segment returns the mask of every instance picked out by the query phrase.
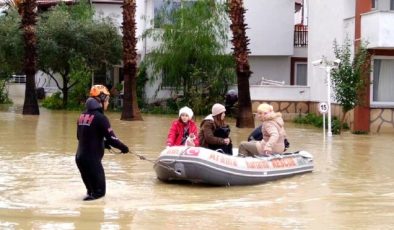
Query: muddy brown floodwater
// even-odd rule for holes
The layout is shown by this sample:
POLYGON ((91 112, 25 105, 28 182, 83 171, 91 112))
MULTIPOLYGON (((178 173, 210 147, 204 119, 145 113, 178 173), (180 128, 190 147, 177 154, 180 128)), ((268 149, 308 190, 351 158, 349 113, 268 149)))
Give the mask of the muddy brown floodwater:
MULTIPOLYGON (((139 159, 133 154, 122 155, 106 152, 103 162, 107 180, 107 194, 105 198, 89 202, 80 201, 86 192, 74 160, 76 145, 76 122, 79 112, 48 111, 42 107, 40 116, 23 116, 17 108, 2 106, 0 110, 0 229, 206 229, 389 229, 394 227, 394 175, 393 171, 394 153, 393 146, 394 138, 393 134, 379 135, 354 135, 350 133, 344 133, 329 140, 323 138, 322 130, 312 127, 286 123, 286 127, 291 144, 290 150, 305 150, 313 154, 315 159, 315 169, 313 173, 305 174, 254 186, 216 187, 192 184, 166 184, 157 180, 151 163, 139 159)), ((170 123, 176 116, 143 115, 144 121, 120 121, 120 113, 107 113, 117 136, 130 147, 130 150, 154 160, 163 148, 170 123)), ((234 121, 230 120, 232 140, 235 146, 245 139, 251 130, 235 128, 234 121)), ((197 117, 197 124, 203 118, 197 117)))

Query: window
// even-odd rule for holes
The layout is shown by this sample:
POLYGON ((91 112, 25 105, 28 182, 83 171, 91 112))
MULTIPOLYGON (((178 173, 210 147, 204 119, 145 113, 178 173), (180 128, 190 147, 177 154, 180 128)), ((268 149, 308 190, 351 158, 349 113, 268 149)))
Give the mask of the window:
POLYGON ((191 6, 195 0, 184 1, 178 0, 154 0, 154 28, 159 28, 166 24, 172 23, 171 17, 171 13, 180 8, 180 7, 184 7, 191 6))
POLYGON ((382 58, 377 58, 373 60, 372 83, 372 105, 394 106, 394 90, 392 90, 394 87, 394 59, 382 58))
POLYGON ((394 10, 394 0, 390 0, 390 10, 394 10))
POLYGON ((377 0, 371 0, 371 7, 372 9, 376 9, 377 7, 377 0))
POLYGON ((307 84, 307 63, 302 63, 296 62, 295 65, 295 85, 299 85, 306 86, 307 84))
POLYGON ((159 29, 162 25, 170 23, 169 15, 175 10, 179 8, 180 6, 180 2, 176 2, 165 0, 154 0, 154 27, 159 29))

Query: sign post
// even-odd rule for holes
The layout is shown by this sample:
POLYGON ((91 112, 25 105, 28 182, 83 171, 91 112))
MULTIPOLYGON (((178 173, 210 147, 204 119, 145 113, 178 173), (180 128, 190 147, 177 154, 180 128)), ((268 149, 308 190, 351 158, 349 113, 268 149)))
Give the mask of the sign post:
POLYGON ((327 66, 326 68, 327 76, 327 99, 328 113, 327 117, 328 121, 327 128, 327 136, 330 137, 332 136, 331 125, 331 71, 332 67, 331 66, 327 66))
POLYGON ((342 60, 338 59, 337 59, 333 61, 328 61, 326 57, 323 56, 323 58, 312 62, 313 66, 320 66, 320 68, 324 68, 326 73, 327 83, 327 104, 324 105, 328 107, 326 113, 328 113, 327 136, 330 137, 332 136, 331 117, 331 73, 332 69, 337 68, 342 60))
MULTIPOLYGON (((320 102, 318 105, 319 112, 323 115, 323 133, 325 137, 325 114, 329 111, 329 107, 327 103, 323 102, 320 102)), ((329 133, 331 131, 328 131, 328 136, 332 136, 329 133)), ((328 128, 328 130, 330 130, 332 129, 328 128)), ((328 124, 330 125, 330 121, 328 124)))

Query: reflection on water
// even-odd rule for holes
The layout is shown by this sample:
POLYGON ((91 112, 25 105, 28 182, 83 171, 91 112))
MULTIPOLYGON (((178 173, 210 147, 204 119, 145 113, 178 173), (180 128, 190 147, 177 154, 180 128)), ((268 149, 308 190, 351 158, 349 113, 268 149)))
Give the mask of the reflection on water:
MULTIPOLYGON (((394 139, 392 135, 354 135, 347 133, 333 137, 331 141, 324 141, 322 131, 308 126, 303 126, 287 123, 287 130, 291 145, 291 150, 307 150, 315 156, 315 172, 254 186, 215 187, 189 184, 166 184, 156 180, 151 162, 139 160, 134 154, 121 155, 107 152, 103 160, 107 179, 107 193, 106 198, 91 202, 82 202, 85 190, 74 160, 76 145, 76 126, 77 112, 64 112, 41 110, 41 116, 23 116, 18 112, 18 108, 2 108, 0 115, 0 229, 179 229, 183 228, 248 229, 254 228, 275 229, 319 229, 323 228, 374 229, 389 229, 394 223, 394 177, 391 170, 394 159, 394 153, 391 147, 394 139)), ((131 151, 145 156, 150 159, 155 159, 164 146, 168 129, 175 116, 162 116, 144 115, 144 121, 127 122, 119 120, 120 113, 108 113, 116 134, 130 147, 131 151)), ((230 122, 232 129, 231 135, 235 146, 246 138, 250 130, 234 128, 234 121, 230 122)), ((198 124, 203 118, 197 118, 198 124)))

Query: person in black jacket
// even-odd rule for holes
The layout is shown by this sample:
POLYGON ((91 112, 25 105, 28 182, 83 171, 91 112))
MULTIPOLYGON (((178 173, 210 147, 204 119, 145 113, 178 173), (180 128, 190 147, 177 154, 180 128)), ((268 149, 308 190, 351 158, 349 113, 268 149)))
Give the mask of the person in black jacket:
POLYGON ((123 153, 129 152, 128 147, 119 140, 115 135, 110 125, 108 118, 104 114, 104 110, 108 108, 110 94, 106 87, 102 85, 93 85, 90 91, 90 96, 86 102, 86 110, 80 116, 77 122, 77 131, 78 147, 76 155, 76 162, 82 178, 87 190, 87 196, 82 200, 94 200, 105 196, 106 190, 106 185, 104 169, 101 162, 104 155, 104 147, 109 148, 112 146, 118 149, 123 153))

